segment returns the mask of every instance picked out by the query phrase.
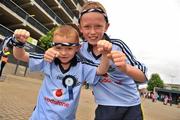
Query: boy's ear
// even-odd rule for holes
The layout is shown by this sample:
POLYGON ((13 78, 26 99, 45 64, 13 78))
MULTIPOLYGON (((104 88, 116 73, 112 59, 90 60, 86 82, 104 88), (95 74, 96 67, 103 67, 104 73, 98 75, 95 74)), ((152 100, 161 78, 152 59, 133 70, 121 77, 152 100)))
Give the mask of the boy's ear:
POLYGON ((83 38, 83 35, 82 30, 80 25, 78 25, 79 31, 79 36, 83 38))
POLYGON ((81 34, 82 32, 81 27, 79 23, 78 27, 81 34))
POLYGON ((110 25, 109 23, 106 23, 105 32, 107 31, 110 25))

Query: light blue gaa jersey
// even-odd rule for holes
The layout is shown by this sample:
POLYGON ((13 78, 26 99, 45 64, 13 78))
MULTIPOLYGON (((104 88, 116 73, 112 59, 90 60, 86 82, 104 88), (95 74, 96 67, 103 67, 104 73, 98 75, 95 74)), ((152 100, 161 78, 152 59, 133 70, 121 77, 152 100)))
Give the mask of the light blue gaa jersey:
MULTIPOLYGON (((98 85, 93 86, 92 85, 96 103, 100 105, 115 106, 132 106, 140 104, 140 97, 135 81, 130 77, 123 73, 111 62, 110 64, 111 64, 107 74, 96 84, 98 85)), ((128 47, 122 41, 118 40, 112 40, 111 38, 112 45, 113 43, 112 50, 115 50, 122 51, 126 54, 127 58, 127 63, 132 65, 138 68, 144 72, 145 74, 146 68, 143 64, 139 63, 141 62, 136 61, 128 47)), ((94 63, 99 64, 100 62, 100 55, 99 57, 94 55, 92 52, 91 47, 87 42, 83 42, 82 45, 80 52, 84 57, 93 61, 94 63)))
POLYGON ((96 84, 99 79, 99 76, 96 76, 96 69, 97 67, 87 63, 86 61, 81 61, 81 59, 77 58, 76 60, 77 64, 75 66, 71 66, 69 70, 64 73, 62 71, 59 67, 59 65, 57 65, 53 62, 49 63, 43 60, 43 56, 32 54, 30 54, 29 67, 30 71, 42 71, 44 74, 44 79, 41 86, 38 97, 36 107, 31 116, 30 120, 75 120, 75 116, 80 95, 80 91, 84 80, 86 80, 91 84, 96 84), (73 99, 70 99, 69 94, 69 89, 63 85, 62 80, 66 75, 70 75, 75 77, 77 80, 77 82, 75 86, 72 90, 73 90, 73 99))

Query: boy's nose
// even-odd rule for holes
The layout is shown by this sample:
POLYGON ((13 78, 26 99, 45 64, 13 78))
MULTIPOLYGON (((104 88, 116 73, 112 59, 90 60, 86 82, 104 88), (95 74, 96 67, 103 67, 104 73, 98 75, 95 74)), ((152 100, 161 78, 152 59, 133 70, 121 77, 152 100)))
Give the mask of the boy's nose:
POLYGON ((66 53, 66 50, 64 49, 63 49, 59 52, 63 55, 67 54, 66 53))
POLYGON ((95 32, 96 34, 95 29, 93 26, 90 31, 90 33, 94 34, 95 32))

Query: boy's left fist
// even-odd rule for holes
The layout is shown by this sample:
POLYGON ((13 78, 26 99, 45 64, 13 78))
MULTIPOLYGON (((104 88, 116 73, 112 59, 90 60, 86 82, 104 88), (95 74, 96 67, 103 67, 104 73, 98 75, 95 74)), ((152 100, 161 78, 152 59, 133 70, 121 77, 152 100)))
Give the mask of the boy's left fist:
POLYGON ((112 58, 112 60, 117 67, 123 72, 126 72, 127 70, 126 56, 123 52, 117 51, 111 51, 111 54, 108 54, 108 56, 111 60, 112 58))
POLYGON ((98 41, 97 45, 98 51, 102 54, 107 54, 111 52, 112 48, 112 43, 108 42, 110 41, 105 40, 102 40, 98 41))

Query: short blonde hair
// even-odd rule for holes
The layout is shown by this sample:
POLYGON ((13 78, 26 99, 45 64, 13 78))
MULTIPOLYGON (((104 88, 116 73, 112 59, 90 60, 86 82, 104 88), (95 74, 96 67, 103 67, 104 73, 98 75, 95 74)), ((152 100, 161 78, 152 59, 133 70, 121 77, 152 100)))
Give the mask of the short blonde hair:
POLYGON ((60 25, 62 26, 58 26, 53 33, 53 38, 56 34, 57 35, 64 37, 64 36, 68 38, 74 38, 74 41, 75 39, 78 43, 79 41, 79 34, 75 28, 70 25, 60 25))

